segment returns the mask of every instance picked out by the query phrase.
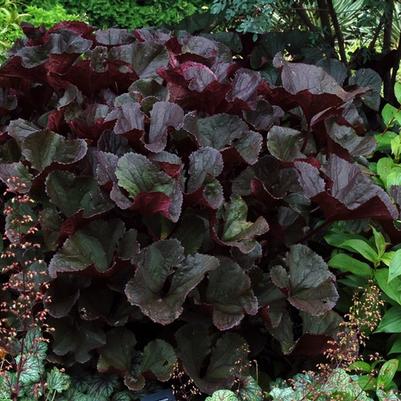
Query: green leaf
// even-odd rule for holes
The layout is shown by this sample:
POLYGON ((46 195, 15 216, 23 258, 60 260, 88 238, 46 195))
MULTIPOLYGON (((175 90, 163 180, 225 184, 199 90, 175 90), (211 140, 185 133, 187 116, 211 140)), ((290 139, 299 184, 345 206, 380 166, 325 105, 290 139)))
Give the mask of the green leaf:
POLYGON ((224 201, 224 197, 223 188, 219 180, 215 179, 210 179, 210 181, 205 184, 202 194, 203 197, 208 206, 213 209, 218 209, 222 205, 224 201))
POLYGON ((3 401, 11 401, 11 394, 12 392, 11 388, 12 384, 12 380, 10 376, 10 372, 4 372, 4 374, 0 375, 0 400, 3 401))
POLYGON ((234 143, 234 147, 240 155, 242 159, 246 162, 251 165, 255 164, 258 160, 258 157, 262 147, 263 142, 263 138, 261 134, 250 130, 247 134, 234 143))
POLYGON ((390 151, 391 149, 391 140, 398 135, 398 134, 392 131, 388 131, 382 134, 376 134, 375 137, 377 144, 376 150, 380 152, 390 151))
POLYGON ((340 244, 341 248, 357 253, 364 257, 366 259, 373 263, 379 262, 380 260, 378 253, 370 246, 368 242, 358 239, 350 239, 345 241, 340 244))
POLYGON ((19 378, 21 384, 25 385, 29 385, 34 384, 39 382, 41 378, 44 373, 44 364, 42 360, 33 354, 27 354, 29 355, 24 354, 22 358, 22 364, 21 361, 21 355, 19 355, 15 358, 15 362, 19 365, 21 362, 21 366, 19 378))
POLYGON ((57 368, 53 367, 50 372, 47 373, 47 377, 46 381, 47 385, 47 390, 50 392, 54 392, 61 393, 65 391, 70 387, 71 381, 70 377, 66 374, 62 372, 57 368))
POLYGON ((381 321, 375 332, 380 333, 397 333, 401 332, 401 307, 397 305, 398 306, 393 306, 385 312, 384 316, 383 316, 381 321))
POLYGON ((379 389, 377 390, 376 391, 376 396, 377 396, 379 401, 399 401, 400 399, 398 395, 398 392, 394 392, 394 390, 392 389, 388 391, 384 391, 380 389, 379 389))
POLYGON ((394 160, 389 157, 384 157, 380 159, 379 159, 376 166, 377 170, 377 173, 384 184, 387 188, 387 178, 390 173, 394 167, 395 165, 394 160))
POLYGON ((381 258, 381 262, 388 267, 389 267, 392 259, 394 257, 395 251, 387 251, 389 252, 385 252, 383 256, 381 258))
POLYGON ((132 401, 133 398, 131 396, 132 392, 131 394, 129 391, 121 391, 114 394, 111 401, 132 401))
POLYGON ((85 392, 90 396, 94 398, 94 400, 100 399, 104 399, 109 400, 111 396, 119 384, 119 380, 117 376, 109 374, 105 375, 94 375, 89 377, 85 379, 85 392))
POLYGON ((370 277, 372 274, 372 268, 366 263, 360 261, 352 257, 347 254, 340 253, 336 253, 328 262, 328 266, 335 268, 343 272, 349 272, 362 277, 370 277))
POLYGON ((357 371, 358 372, 363 372, 370 373, 372 370, 372 368, 370 364, 366 362, 358 360, 350 365, 348 368, 348 369, 357 371))
POLYGON ((342 245, 346 240, 360 239, 363 240, 364 238, 363 236, 356 234, 351 234, 344 232, 337 232, 331 231, 333 232, 330 232, 324 236, 325 241, 330 245, 334 247, 341 248, 343 248, 342 245))
POLYGON ((46 357, 48 348, 47 343, 43 340, 42 335, 40 328, 36 327, 29 330, 26 334, 23 342, 20 342, 21 346, 23 345, 21 352, 22 354, 31 353, 35 354, 39 359, 44 360, 46 357))
POLYGON ((401 334, 396 334, 395 337, 394 341, 393 341, 390 349, 388 352, 389 356, 391 354, 400 354, 401 352, 401 334))
POLYGON ((219 390, 215 392, 210 396, 205 399, 205 401, 239 401, 235 393, 230 390, 219 390))
POLYGON ((37 327, 36 327, 29 330, 20 342, 21 348, 20 352, 15 359, 17 365, 21 363, 21 369, 19 377, 20 382, 25 385, 31 385, 39 382, 44 374, 44 362, 46 358, 48 347, 42 336, 41 330, 37 327))
POLYGON ((399 103, 401 103, 401 84, 400 82, 396 82, 394 88, 394 93, 396 98, 399 103))
POLYGON ((257 382, 252 376, 249 376, 242 380, 242 385, 239 393, 239 397, 241 401, 263 401, 264 397, 263 396, 263 392, 257 382))
POLYGON ((376 247, 379 257, 380 258, 384 255, 387 244, 383 235, 380 231, 376 230, 373 226, 371 226, 374 237, 374 239, 376 247))
POLYGON ((118 180, 118 185, 126 190, 130 196, 135 197, 141 193, 160 192, 170 196, 173 191, 173 179, 160 169, 143 155, 131 152, 126 154, 119 159, 115 173, 118 180))
POLYGON ((389 269, 384 268, 382 269, 377 269, 374 274, 378 284, 381 290, 390 298, 396 302, 401 305, 401 293, 399 289, 401 288, 401 277, 396 277, 389 282, 388 278, 389 276, 389 269))
POLYGON ((5 207, 9 207, 12 213, 6 214, 5 221, 6 221, 5 228, 5 234, 8 239, 12 242, 20 241, 21 235, 23 234, 27 234, 32 226, 32 222, 37 221, 37 216, 36 212, 33 208, 31 203, 13 202, 12 203, 12 198, 5 202, 5 207), (29 216, 31 218, 28 220, 23 217, 29 216))
POLYGON ((388 280, 389 282, 393 280, 395 278, 401 275, 401 249, 398 249, 394 254, 393 258, 391 260, 389 267, 389 273, 388 280))
POLYGON ((59 243, 59 238, 61 230, 61 226, 64 220, 59 212, 56 207, 49 205, 39 212, 39 221, 41 228, 41 232, 43 236, 44 243, 47 251, 55 251, 58 247, 59 243))
POLYGON ((23 141, 27 138, 34 133, 41 131, 41 129, 34 124, 28 121, 21 118, 10 121, 8 128, 8 134, 15 139, 19 146, 22 146, 23 141))
POLYGON ((222 238, 225 244, 237 247, 243 253, 249 253, 255 248, 256 244, 255 237, 265 234, 269 228, 268 224, 264 218, 260 216, 254 223, 247 221, 248 207, 245 201, 238 195, 232 195, 230 202, 225 204, 223 220, 224 218, 224 226, 222 238))
POLYGON ((70 400, 79 401, 109 401, 104 399, 98 399, 91 397, 90 396, 79 391, 72 386, 64 393, 63 393, 56 398, 57 401, 72 401, 70 400))
POLYGON ((377 389, 382 389, 387 390, 391 383, 397 371, 399 363, 398 359, 392 359, 390 360, 385 362, 382 366, 379 372, 377 379, 377 389))
MULTIPOLYGON (((341 369, 334 369, 333 371, 327 380, 322 386, 321 390, 324 394, 327 393, 332 395, 334 399, 338 398, 342 400, 353 401, 371 401, 366 395, 362 389, 363 388, 359 381, 355 381, 345 370, 341 369)), ((365 376, 371 379, 374 379, 370 381, 375 383, 375 379, 370 376, 365 376)), ((362 376, 358 376, 358 380, 362 376)))
POLYGON ((299 313, 302 320, 303 332, 305 334, 322 335, 333 336, 337 335, 339 325, 342 321, 341 316, 334 311, 330 309, 326 314, 319 316, 314 316, 302 311, 299 313))
POLYGON ((391 151, 396 160, 398 161, 400 157, 401 153, 401 136, 399 135, 398 135, 391 139, 391 151))
POLYGON ((388 103, 383 107, 381 114, 384 122, 387 127, 391 127, 392 126, 394 121, 397 121, 399 125, 401 121, 401 112, 397 110, 398 109, 388 103))
POLYGON ((361 389, 362 389, 365 391, 371 391, 375 389, 377 385, 377 379, 373 376, 370 374, 368 375, 361 375, 357 377, 357 382, 361 389))
MULTIPOLYGON (((401 185, 401 168, 399 167, 395 167, 397 168, 393 168, 386 178, 385 184, 386 182, 386 188, 389 189, 393 186, 397 186, 401 185)), ((401 151, 401 145, 400 143, 400 149, 399 147, 398 151, 401 151)))

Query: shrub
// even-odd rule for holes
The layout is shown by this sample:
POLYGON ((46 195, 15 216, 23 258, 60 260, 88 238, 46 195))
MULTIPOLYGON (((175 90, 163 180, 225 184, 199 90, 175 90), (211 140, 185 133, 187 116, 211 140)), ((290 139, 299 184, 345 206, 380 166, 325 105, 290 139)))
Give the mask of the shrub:
POLYGON ((72 0, 61 0, 61 2, 66 9, 74 13, 79 13, 84 9, 88 16, 90 23, 103 28, 117 27, 126 28, 134 28, 148 26, 158 26, 164 24, 175 24, 186 16, 193 14, 201 8, 204 2, 200 0, 179 0, 175 1, 167 0, 136 1, 120 0, 112 2, 105 0, 86 0, 82 1, 72 0))
POLYGON ((244 51, 240 37, 230 33, 202 36, 145 29, 130 32, 123 29, 97 30, 83 23, 65 22, 48 30, 25 27, 27 39, 14 49, 7 63, 0 70, 1 149, 0 179, 5 183, 15 175, 25 183, 24 191, 36 201, 31 211, 39 216, 42 249, 51 281, 46 295, 53 301, 46 304, 54 332, 50 341, 51 358, 77 371, 117 372, 131 390, 140 391, 171 379, 187 380, 205 393, 246 383, 250 371, 249 358, 258 358, 263 369, 271 353, 278 355, 277 341, 285 355, 319 357, 328 347, 327 339, 335 335, 340 317, 332 310, 338 299, 335 277, 320 254, 328 256, 318 234, 334 221, 368 219, 392 223, 399 211, 388 194, 373 181, 359 162, 377 146, 373 137, 365 133, 364 118, 378 108, 377 74, 364 69, 347 78, 343 65, 333 60, 319 61, 320 66, 290 62, 277 55, 272 66, 273 49, 287 48, 288 40, 278 41, 279 35, 266 35, 244 51))
POLYGON ((48 28, 61 21, 74 21, 83 20, 83 17, 82 13, 76 14, 72 14, 66 11, 64 7, 60 4, 56 4, 48 8, 39 7, 34 5, 28 5, 25 10, 28 15, 25 19, 26 22, 28 22, 37 27, 42 26, 42 25, 48 28))

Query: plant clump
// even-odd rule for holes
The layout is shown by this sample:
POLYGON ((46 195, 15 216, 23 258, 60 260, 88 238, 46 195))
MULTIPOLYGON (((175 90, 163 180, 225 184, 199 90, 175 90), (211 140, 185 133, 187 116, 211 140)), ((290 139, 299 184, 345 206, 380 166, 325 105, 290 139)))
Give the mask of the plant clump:
MULTIPOLYGON (((40 227, 36 234, 47 280, 44 298, 39 300, 48 313, 50 358, 68 367, 73 374, 96 370, 100 377, 112 374, 137 394, 172 381, 173 372, 183 372, 199 392, 211 394, 217 389, 242 387, 249 376, 249 358, 266 362, 266 355, 323 356, 328 340, 336 336, 340 316, 333 310, 339 298, 335 277, 325 261, 324 249, 316 238, 320 230, 335 221, 369 219, 391 223, 399 214, 395 201, 367 173, 362 161, 377 145, 364 124, 370 112, 377 110, 380 98, 375 86, 376 72, 362 69, 349 77, 335 73, 339 63, 329 61, 324 67, 288 61, 281 56, 261 56, 261 42, 244 48, 241 37, 231 33, 204 35, 149 29, 130 31, 122 29, 97 30, 81 22, 64 22, 47 30, 24 25, 25 39, 15 46, 0 72, 0 179, 6 187, 15 176, 25 185, 11 188, 19 196, 30 196, 34 201, 22 215, 36 217, 40 227), (319 347, 307 347, 311 339, 318 342, 319 347)), ((4 230, 13 229, 11 218, 3 220, 4 230)))

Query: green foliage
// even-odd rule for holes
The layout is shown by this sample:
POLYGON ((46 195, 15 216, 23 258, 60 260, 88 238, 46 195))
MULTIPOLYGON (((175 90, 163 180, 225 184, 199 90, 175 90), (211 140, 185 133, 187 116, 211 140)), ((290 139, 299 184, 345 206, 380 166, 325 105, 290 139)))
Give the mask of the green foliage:
POLYGON ((81 21, 86 19, 82 13, 76 14, 72 14, 66 11, 66 9, 60 4, 56 4, 52 7, 46 8, 34 5, 28 5, 25 10, 26 14, 28 14, 25 21, 30 23, 35 26, 39 26, 43 25, 46 27, 51 27, 56 23, 62 21, 81 21))
POLYGON ((273 21, 272 19, 275 8, 278 2, 277 0, 262 0, 258 1, 252 0, 214 0, 210 9, 213 14, 222 14, 224 17, 228 26, 233 27, 240 32, 262 33, 271 30, 273 21))
MULTIPOLYGON (((382 365, 377 376, 372 375, 352 374, 342 369, 334 369, 327 378, 311 372, 297 375, 291 380, 291 384, 280 380, 273 384, 269 394, 271 401, 317 401, 338 400, 347 401, 400 400, 394 391, 394 385, 392 381, 398 366, 398 360, 389 360, 382 365)), ((367 364, 370 372, 372 370, 369 364, 367 364)))
POLYGON ((66 9, 74 13, 79 13, 85 10, 90 23, 101 28, 118 27, 132 28, 150 26, 158 26, 164 24, 175 24, 185 17, 194 13, 202 7, 204 1, 198 0, 179 0, 175 1, 171 0, 157 0, 147 1, 142 5, 135 1, 121 0, 111 2, 108 0, 61 0, 66 9))
POLYGON ((235 393, 229 390, 218 390, 211 395, 213 396, 207 397, 205 401, 238 401, 238 399, 235 393))
MULTIPOLYGON (((240 32, 262 33, 271 30, 279 31, 283 30, 283 21, 285 21, 285 30, 297 29, 304 26, 304 22, 297 13, 300 8, 300 3, 296 1, 280 0, 213 0, 210 9, 213 14, 221 14, 224 18, 227 25, 234 28, 240 32)), ((370 0, 357 0, 353 1, 345 0, 333 0, 333 6, 336 12, 338 20, 346 40, 351 46, 357 38, 361 44, 372 38, 372 27, 377 25, 380 14, 381 6, 370 0)), ((325 27, 321 25, 321 21, 319 17, 319 4, 314 0, 308 0, 301 2, 309 21, 324 32, 325 27)))
POLYGON ((67 390, 70 386, 70 377, 55 367, 53 367, 47 374, 46 382, 47 384, 47 390, 52 393, 61 393, 67 390))
POLYGON ((1 371, 0 380, 0 397, 1 401, 16 400, 13 395, 16 386, 18 386, 18 390, 17 394, 18 400, 24 401, 33 400, 54 400, 57 394, 61 394, 69 389, 71 381, 69 376, 54 366, 49 371, 46 366, 46 361, 48 346, 42 335, 41 331, 37 327, 29 330, 23 338, 15 346, 20 349, 13 361, 6 361, 11 364, 9 370, 1 371), (36 387, 35 396, 33 391, 36 387))
POLYGON ((219 390, 214 392, 211 396, 206 398, 205 401, 262 401, 264 399, 262 390, 256 381, 252 376, 247 376, 249 377, 245 378, 239 391, 233 392, 235 391, 224 389, 226 390, 219 390))
MULTIPOLYGON (((137 399, 134 393, 123 389, 123 383, 115 375, 109 374, 105 375, 95 374, 85 371, 79 371, 70 376, 61 369, 47 362, 48 350, 47 342, 42 336, 40 329, 35 328, 28 331, 24 337, 14 346, 21 351, 13 358, 9 355, 3 362, 0 369, 0 401, 103 401, 129 401, 137 399), (15 389, 18 385, 17 397, 15 395, 15 389), (2 368, 7 366, 7 370, 2 368)), ((156 366, 158 354, 152 356, 156 366)), ((160 364, 159 369, 164 369, 160 364)))

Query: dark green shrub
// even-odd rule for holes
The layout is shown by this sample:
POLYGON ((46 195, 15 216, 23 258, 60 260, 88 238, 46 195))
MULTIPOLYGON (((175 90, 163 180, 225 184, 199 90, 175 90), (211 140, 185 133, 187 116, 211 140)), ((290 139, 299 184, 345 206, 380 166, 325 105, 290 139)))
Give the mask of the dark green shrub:
POLYGON ((163 24, 175 24, 183 18, 200 10, 203 4, 202 0, 182 0, 172 1, 170 0, 138 2, 134 0, 118 0, 114 1, 102 0, 85 0, 81 1, 73 0, 61 0, 62 4, 69 10, 75 13, 79 13, 85 10, 91 24, 104 28, 114 27, 127 28, 134 28, 148 26, 159 26, 163 24))

